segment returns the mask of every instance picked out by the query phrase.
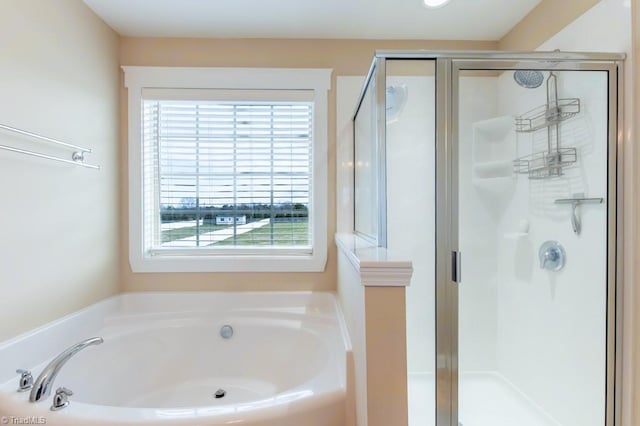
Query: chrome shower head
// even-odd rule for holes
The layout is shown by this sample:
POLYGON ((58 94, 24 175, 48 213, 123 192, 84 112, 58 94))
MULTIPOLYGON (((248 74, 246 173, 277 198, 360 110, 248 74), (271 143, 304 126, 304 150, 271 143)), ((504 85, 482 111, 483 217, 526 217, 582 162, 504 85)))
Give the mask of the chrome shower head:
POLYGON ((532 89, 541 86, 544 81, 544 76, 541 71, 529 70, 518 70, 514 72, 513 77, 517 84, 524 88, 532 89))

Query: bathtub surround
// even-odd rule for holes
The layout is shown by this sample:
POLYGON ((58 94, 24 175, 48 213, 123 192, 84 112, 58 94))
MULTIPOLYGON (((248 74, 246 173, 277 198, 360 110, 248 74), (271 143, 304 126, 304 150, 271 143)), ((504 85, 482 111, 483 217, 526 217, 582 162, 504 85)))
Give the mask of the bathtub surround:
MULTIPOLYGON (((4 41, 0 63, 0 123, 93 149, 90 162, 102 165, 99 171, 3 151, 0 155, 0 179, 2 183, 0 258, 0 341, 119 292, 119 243, 118 146, 117 142, 119 77, 118 36, 83 3, 76 0, 45 1, 31 0, 7 0, 0 3, 0 38, 4 41)), ((0 143, 59 156, 69 154, 50 144, 35 141, 1 130, 0 143)))

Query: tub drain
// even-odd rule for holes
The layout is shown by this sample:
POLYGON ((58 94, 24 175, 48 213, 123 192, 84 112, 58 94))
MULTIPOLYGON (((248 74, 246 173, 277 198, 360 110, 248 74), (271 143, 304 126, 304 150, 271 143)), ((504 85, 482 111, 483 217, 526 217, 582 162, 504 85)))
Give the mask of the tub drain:
POLYGON ((220 330, 220 334, 224 339, 228 339, 232 337, 234 332, 233 328, 229 325, 223 325, 220 330))
POLYGON ((222 398, 226 395, 226 391, 223 389, 218 389, 215 393, 214 395, 216 399, 222 398))

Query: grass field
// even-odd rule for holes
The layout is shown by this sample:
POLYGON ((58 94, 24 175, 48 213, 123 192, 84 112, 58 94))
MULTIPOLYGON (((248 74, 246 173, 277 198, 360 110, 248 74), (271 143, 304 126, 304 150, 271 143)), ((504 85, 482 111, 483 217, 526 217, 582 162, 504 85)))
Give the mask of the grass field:
MULTIPOLYGON (((191 227, 187 227, 167 230, 162 231, 161 234, 162 243, 178 240, 184 238, 195 236, 197 231, 196 225, 191 227)), ((231 228, 230 226, 226 225, 203 224, 199 226, 199 230, 201 235, 207 233, 215 231, 222 229, 231 228)))
POLYGON ((250 246, 273 245, 309 245, 308 222, 276 222, 237 236, 236 239, 229 238, 210 245, 214 246, 250 246), (273 227, 273 241, 272 238, 272 225, 273 227))

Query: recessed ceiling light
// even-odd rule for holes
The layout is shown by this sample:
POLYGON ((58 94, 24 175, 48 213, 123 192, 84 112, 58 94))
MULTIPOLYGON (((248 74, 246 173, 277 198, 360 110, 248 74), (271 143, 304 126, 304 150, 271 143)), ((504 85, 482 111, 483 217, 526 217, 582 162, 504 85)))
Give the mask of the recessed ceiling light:
POLYGON ((423 0, 424 6, 428 8, 438 8, 444 6, 450 2, 452 0, 423 0))

